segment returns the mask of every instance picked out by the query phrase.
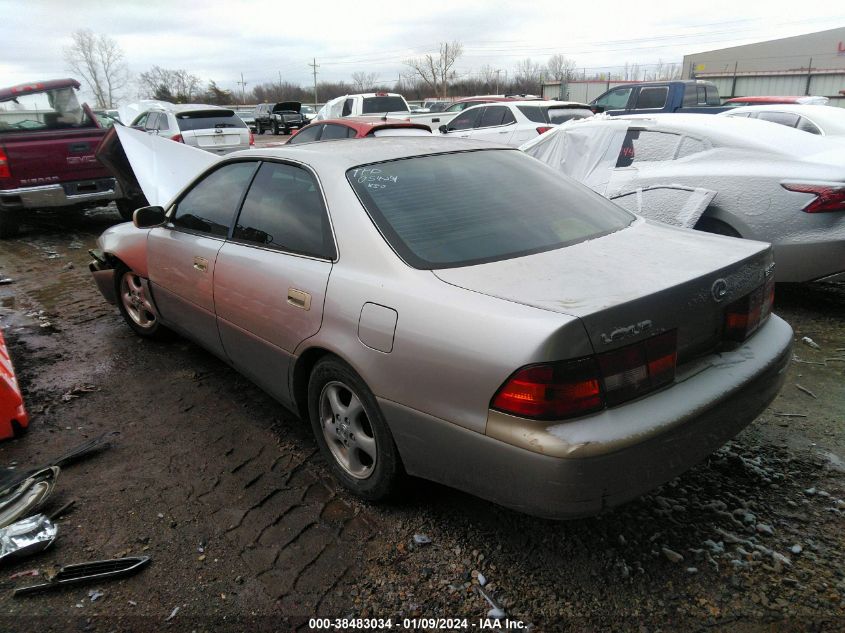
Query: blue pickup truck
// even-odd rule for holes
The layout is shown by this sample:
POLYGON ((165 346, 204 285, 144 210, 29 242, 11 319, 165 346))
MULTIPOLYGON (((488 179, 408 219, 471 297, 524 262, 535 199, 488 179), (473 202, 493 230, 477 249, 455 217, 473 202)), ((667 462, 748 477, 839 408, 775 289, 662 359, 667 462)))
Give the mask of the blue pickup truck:
POLYGON ((631 83, 615 87, 602 94, 590 103, 594 112, 605 112, 611 116, 634 114, 674 113, 702 113, 715 114, 730 108, 721 106, 721 101, 716 85, 710 82, 691 80, 677 80, 657 82, 631 83))

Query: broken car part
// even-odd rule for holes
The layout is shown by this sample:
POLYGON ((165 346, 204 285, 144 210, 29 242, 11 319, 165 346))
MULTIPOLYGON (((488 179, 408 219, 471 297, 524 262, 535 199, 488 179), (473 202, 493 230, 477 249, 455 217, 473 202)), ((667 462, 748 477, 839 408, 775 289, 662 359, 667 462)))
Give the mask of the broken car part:
POLYGON ((51 577, 49 582, 40 584, 17 588, 13 593, 15 597, 37 593, 73 584, 123 577, 133 574, 149 563, 151 557, 143 556, 96 561, 63 566, 51 577))
POLYGON ((44 550, 52 544, 58 534, 58 526, 42 513, 27 518, 0 529, 0 561, 4 562, 8 560, 22 558, 44 550))
POLYGON ((41 466, 28 471, 8 470, 0 472, 0 496, 4 495, 10 489, 34 474, 45 469, 55 466, 64 467, 91 455, 110 446, 110 439, 118 434, 118 432, 107 432, 86 441, 70 450, 66 453, 41 466))
POLYGON ((45 502, 52 492, 61 468, 55 466, 36 472, 15 487, 6 490, 0 499, 0 527, 5 527, 32 513, 45 502))

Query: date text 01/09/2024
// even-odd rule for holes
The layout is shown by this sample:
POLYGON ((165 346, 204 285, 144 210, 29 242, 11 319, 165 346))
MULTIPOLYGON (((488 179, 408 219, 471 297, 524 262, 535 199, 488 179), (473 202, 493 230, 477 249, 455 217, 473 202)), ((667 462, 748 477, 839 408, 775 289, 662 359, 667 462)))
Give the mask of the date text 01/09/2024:
POLYGON ((521 630, 527 628, 522 620, 482 618, 472 620, 465 618, 405 618, 401 619, 385 618, 311 618, 308 625, 311 630, 356 630, 376 631, 399 630, 429 630, 433 629, 450 630, 521 630))

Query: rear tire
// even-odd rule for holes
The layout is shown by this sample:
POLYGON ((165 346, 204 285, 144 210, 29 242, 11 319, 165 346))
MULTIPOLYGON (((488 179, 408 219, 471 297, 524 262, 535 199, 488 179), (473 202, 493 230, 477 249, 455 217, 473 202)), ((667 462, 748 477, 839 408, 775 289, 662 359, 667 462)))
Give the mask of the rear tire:
POLYGON ((7 239, 12 238, 18 235, 20 226, 20 221, 18 215, 13 211, 0 208, 0 239, 7 239))
POLYGON ((278 135, 279 133, 279 128, 278 123, 274 121, 272 124, 272 132, 274 135, 278 135))
POLYGON ((345 487, 358 496, 370 501, 385 500, 396 492, 404 477, 400 457, 391 433, 374 396, 363 380, 352 368, 335 356, 327 356, 318 362, 312 371, 308 385, 308 407, 310 420, 317 444, 335 478, 345 487))
POLYGON ((255 127, 255 133, 259 135, 263 135, 264 131, 260 123, 256 122, 255 127))

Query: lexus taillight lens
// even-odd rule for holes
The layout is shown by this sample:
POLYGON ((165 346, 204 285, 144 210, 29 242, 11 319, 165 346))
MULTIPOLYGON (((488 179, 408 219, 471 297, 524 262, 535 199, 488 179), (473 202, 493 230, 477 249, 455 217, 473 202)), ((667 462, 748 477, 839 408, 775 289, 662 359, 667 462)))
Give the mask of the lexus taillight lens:
POLYGON ((845 186, 806 184, 781 184, 785 189, 796 192, 812 194, 817 197, 806 206, 802 210, 807 213, 819 213, 828 212, 845 211, 845 186))
POLYGON ((526 366, 515 373, 499 390, 491 402, 492 408, 521 417, 546 420, 570 418, 594 412, 632 399, 668 384, 674 380, 677 344, 677 331, 668 332, 611 352, 575 360, 526 366))
POLYGON ((673 330, 659 336, 653 337, 642 342, 599 355, 598 360, 605 387, 605 397, 608 407, 633 399, 673 381, 676 363, 677 332, 673 330))
POLYGON ((249 144, 250 146, 254 146, 255 142, 254 135, 252 131, 250 131, 249 134, 249 144))
POLYGON ((548 126, 541 126, 536 128, 538 135, 541 135, 546 132, 552 129, 552 127, 548 126))
POLYGON ((177 134, 170 137, 170 140, 177 142, 184 143, 184 140, 181 134, 177 134))
POLYGON ((745 296, 727 306, 724 321, 724 338, 736 341, 743 341, 765 323, 771 313, 774 300, 775 284, 772 278, 745 296))
POLYGON ((8 158, 4 151, 0 148, 0 178, 10 178, 11 176, 8 158))

